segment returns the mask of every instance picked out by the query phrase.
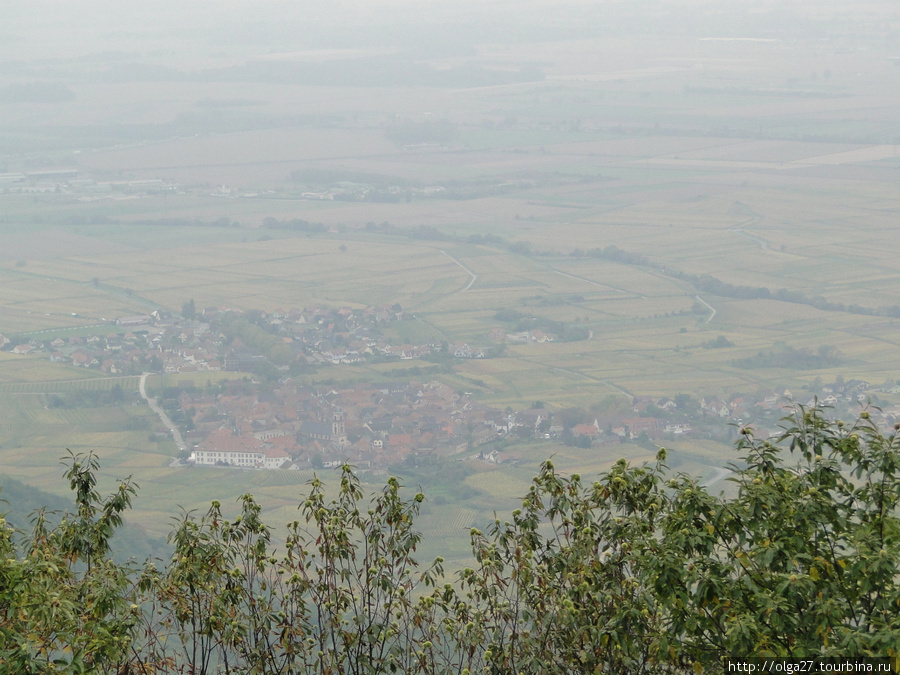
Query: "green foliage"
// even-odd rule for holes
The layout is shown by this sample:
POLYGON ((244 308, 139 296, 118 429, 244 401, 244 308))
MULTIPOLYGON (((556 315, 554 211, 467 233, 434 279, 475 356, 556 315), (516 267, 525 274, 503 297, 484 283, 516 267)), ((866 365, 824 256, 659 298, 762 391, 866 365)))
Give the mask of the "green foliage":
POLYGON ((320 478, 313 479, 285 542, 276 549, 253 496, 241 496, 239 514, 229 519, 217 500, 201 518, 185 512, 171 532, 172 556, 168 563, 147 563, 139 576, 109 560, 109 542, 135 490, 127 480, 106 500, 96 490, 96 458, 70 456, 67 474, 77 508, 52 529, 40 513, 32 533, 20 548, 5 522, 0 535, 0 666, 13 672, 262 673, 715 673, 725 656, 822 657, 897 656, 900 642, 900 437, 881 433, 865 411, 852 426, 826 419, 820 408, 798 407, 776 439, 758 439, 746 428, 737 443, 741 464, 733 466, 734 497, 712 496, 694 478, 669 472, 663 448, 652 465, 630 466, 624 459, 589 484, 578 475, 562 476, 548 460, 511 517, 470 532, 474 565, 461 571, 455 583, 444 583, 441 557, 424 566, 414 557, 421 538, 413 527, 425 495, 404 496, 399 479, 389 478, 383 490, 368 501, 350 466, 343 467, 337 497, 328 501, 320 478))
POLYGON ((46 406, 53 409, 60 408, 70 409, 107 406, 118 406, 139 400, 139 394, 135 391, 124 391, 121 384, 117 383, 108 389, 93 389, 81 388, 66 392, 48 394, 46 400, 46 406))
POLYGON ((657 563, 657 591, 671 606, 669 632, 685 636, 677 650, 686 658, 711 663, 715 656, 742 653, 777 656, 897 656, 900 597, 897 564, 900 542, 898 454, 900 442, 895 433, 884 437, 865 412, 853 427, 827 421, 819 409, 799 407, 778 441, 786 443, 791 453, 789 464, 782 448, 770 441, 755 439, 747 429, 738 443, 747 467, 734 474, 739 493, 734 500, 715 500, 684 477, 674 482, 670 513, 663 526, 662 550, 657 563))
POLYGON ((362 488, 348 466, 344 466, 338 498, 327 503, 322 482, 316 477, 301 508, 305 520, 291 523, 283 554, 277 558, 270 549, 270 532, 260 519, 260 507, 249 494, 241 497, 241 513, 232 520, 224 517, 219 501, 199 520, 186 513, 179 521, 171 538, 176 550, 165 571, 147 566, 140 585, 152 604, 142 631, 141 668, 200 674, 233 668, 237 672, 272 673, 351 673, 414 672, 417 665, 434 659, 421 649, 427 634, 440 626, 418 589, 443 573, 439 560, 421 570, 413 555, 421 537, 411 528, 424 496, 419 492, 410 500, 400 499, 400 483, 393 477, 366 509, 362 488))
POLYGON ((254 360, 253 366, 254 372, 268 379, 278 379, 279 373, 276 366, 289 364, 294 356, 293 351, 277 336, 265 329, 266 323, 261 319, 257 319, 257 323, 253 321, 251 316, 246 316, 236 313, 228 312, 219 316, 214 323, 214 329, 223 333, 231 344, 237 338, 254 353, 260 355, 265 358, 254 360))
POLYGON ((64 515, 57 526, 49 528, 44 514, 38 511, 32 533, 21 546, 16 543, 13 530, 4 519, 0 525, 0 668, 3 672, 42 673, 117 672, 127 662, 132 630, 138 618, 138 606, 131 602, 132 590, 127 567, 115 564, 108 556, 110 538, 122 521, 122 514, 129 506, 136 487, 128 480, 122 481, 111 495, 103 500, 96 488, 97 458, 69 454, 65 476, 75 496, 75 511, 64 515))
POLYGON ((233 521, 223 517, 220 502, 214 502, 206 515, 198 521, 188 512, 179 520, 170 538, 174 551, 168 566, 160 570, 148 562, 138 584, 148 605, 138 638, 141 648, 135 651, 140 672, 215 672, 220 665, 226 670, 243 659, 254 659, 268 633, 264 623, 272 609, 272 590, 264 575, 268 564, 269 529, 259 519, 260 509, 250 495, 241 497, 242 511, 233 521))
POLYGON ((723 335, 719 335, 715 340, 711 340, 704 342, 701 346, 706 349, 712 349, 725 348, 734 346, 734 344, 723 335))
POLYGON ((633 467, 622 461, 590 486, 583 486, 579 476, 561 478, 547 461, 512 521, 496 521, 487 536, 473 531, 477 568, 464 571, 462 583, 474 605, 486 612, 489 643, 483 658, 503 672, 704 672, 717 670, 725 655, 792 656, 897 656, 900 635, 898 565, 900 526, 897 507, 900 500, 900 438, 882 435, 865 412, 853 427, 825 420, 820 409, 799 407, 776 442, 757 439, 746 429, 739 443, 744 468, 733 470, 738 493, 734 499, 714 498, 689 475, 666 480, 663 449, 655 466, 633 467))
POLYGON ((512 513, 512 521, 495 521, 487 536, 473 529, 472 540, 477 566, 463 571, 462 582, 474 607, 484 616, 482 631, 487 644, 481 658, 497 672, 560 673, 609 672, 641 672, 651 661, 652 636, 659 633, 660 613, 656 599, 630 567, 637 547, 652 538, 664 500, 656 491, 658 470, 630 467, 623 461, 593 486, 584 486, 579 476, 561 478, 548 460, 519 508, 512 513))
POLYGON ((588 339, 590 332, 588 328, 551 320, 522 313, 510 308, 502 308, 495 313, 494 318, 499 321, 515 323, 512 330, 516 332, 521 332, 539 329, 545 332, 551 333, 560 341, 579 341, 588 339))
POLYGON ((693 411, 699 408, 698 402, 689 394, 683 393, 679 393, 674 396, 674 401, 679 411, 693 411))

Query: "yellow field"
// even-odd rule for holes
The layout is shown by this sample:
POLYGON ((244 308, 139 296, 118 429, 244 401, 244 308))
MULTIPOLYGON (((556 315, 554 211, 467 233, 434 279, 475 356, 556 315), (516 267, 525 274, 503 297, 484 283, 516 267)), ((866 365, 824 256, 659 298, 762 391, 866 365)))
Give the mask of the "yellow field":
POLYGON ((52 363, 41 355, 19 355, 8 352, 0 352, 0 383, 27 382, 31 383, 58 380, 75 380, 92 379, 103 377, 103 373, 81 368, 70 367, 52 363))
POLYGON ((469 476, 466 480, 466 484, 489 494, 494 497, 498 497, 511 503, 522 499, 527 493, 531 482, 516 478, 498 470, 488 470, 469 476))

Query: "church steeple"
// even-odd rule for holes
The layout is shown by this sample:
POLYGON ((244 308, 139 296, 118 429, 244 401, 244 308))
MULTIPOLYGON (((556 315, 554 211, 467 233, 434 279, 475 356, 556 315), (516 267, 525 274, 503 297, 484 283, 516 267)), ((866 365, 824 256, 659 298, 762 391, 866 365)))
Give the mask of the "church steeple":
POLYGON ((333 411, 332 422, 332 441, 342 447, 350 444, 346 436, 344 418, 344 413, 340 407, 335 407, 333 411))
POLYGON ((343 411, 338 407, 334 408, 332 423, 332 435, 336 437, 340 437, 345 435, 344 416, 343 411))

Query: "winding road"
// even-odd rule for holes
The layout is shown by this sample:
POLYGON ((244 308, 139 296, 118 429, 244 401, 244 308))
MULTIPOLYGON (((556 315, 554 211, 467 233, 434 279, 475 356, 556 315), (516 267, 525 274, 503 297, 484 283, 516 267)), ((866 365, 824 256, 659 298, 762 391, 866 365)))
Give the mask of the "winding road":
POLYGON ((706 320, 705 323, 708 324, 712 321, 716 314, 717 310, 698 295, 694 297, 697 301, 701 303, 709 309, 711 313, 706 320))
POLYGON ((139 391, 141 396, 148 404, 153 412, 157 414, 162 422, 170 431, 177 446, 180 451, 186 451, 186 445, 180 432, 162 408, 157 403, 156 398, 151 398, 147 396, 146 389, 146 379, 151 374, 146 372, 141 375, 139 386, 139 391))
POLYGON ((463 288, 462 288, 460 292, 463 292, 470 289, 479 276, 454 257, 445 251, 440 249, 438 249, 440 253, 446 256, 455 263, 459 266, 471 276, 469 283, 463 288))

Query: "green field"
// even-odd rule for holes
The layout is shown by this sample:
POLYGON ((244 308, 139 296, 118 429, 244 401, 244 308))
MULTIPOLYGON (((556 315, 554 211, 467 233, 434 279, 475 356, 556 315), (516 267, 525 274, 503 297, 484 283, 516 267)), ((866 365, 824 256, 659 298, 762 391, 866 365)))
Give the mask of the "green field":
POLYGON ((125 391, 138 391, 140 376, 122 376, 120 377, 95 377, 82 379, 18 382, 0 382, 0 393, 24 394, 33 393, 65 393, 79 391, 110 391, 117 387, 125 391))

